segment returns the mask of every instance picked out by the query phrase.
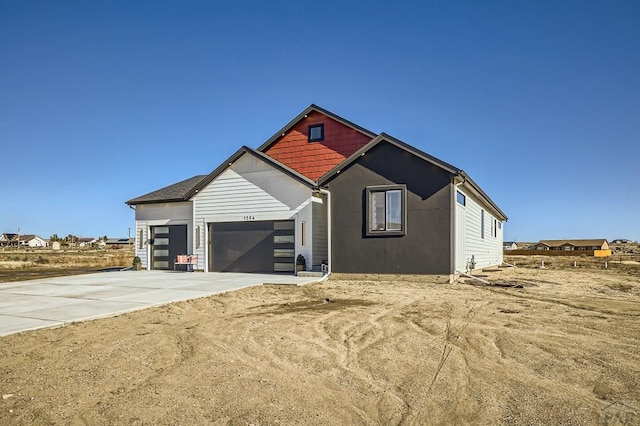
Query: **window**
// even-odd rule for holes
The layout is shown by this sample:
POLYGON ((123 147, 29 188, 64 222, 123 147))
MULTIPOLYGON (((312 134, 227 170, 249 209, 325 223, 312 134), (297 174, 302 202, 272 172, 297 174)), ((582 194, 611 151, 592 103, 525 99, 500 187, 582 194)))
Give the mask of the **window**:
POLYGON ((196 226, 196 234, 195 232, 196 240, 196 247, 198 250, 201 246, 200 240, 201 236, 200 231, 200 226, 196 226))
POLYGON ((138 243, 138 247, 139 249, 143 249, 144 247, 144 233, 143 229, 140 229, 139 232, 138 243))
POLYGON ((465 206, 466 204, 466 196, 460 192, 458 190, 456 195, 457 197, 457 202, 462 205, 465 206))
POLYGON ((406 186, 402 185, 390 185, 386 186, 366 187, 366 202, 367 208, 366 217, 367 229, 366 234, 369 236, 402 235, 406 235, 406 186))
POLYGON ((308 141, 310 142, 314 142, 323 141, 324 139, 324 124, 318 124, 316 125, 309 125, 308 130, 308 141))
POLYGON ((291 243, 295 243, 295 239, 294 235, 274 235, 273 237, 275 245, 276 244, 291 243))
POLYGON ((502 222, 500 221, 498 221, 498 229, 502 229, 502 222))
POLYGON ((485 211, 483 210, 481 210, 481 238, 484 239, 485 237, 485 211))

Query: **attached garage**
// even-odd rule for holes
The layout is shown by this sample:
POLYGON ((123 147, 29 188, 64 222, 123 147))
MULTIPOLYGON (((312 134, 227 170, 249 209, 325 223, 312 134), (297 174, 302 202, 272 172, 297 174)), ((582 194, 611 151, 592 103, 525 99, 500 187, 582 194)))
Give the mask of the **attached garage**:
POLYGON ((217 222, 208 224, 209 260, 208 258, 209 271, 222 272, 267 273, 280 272, 294 273, 295 269, 295 222, 291 220, 279 221, 217 222))

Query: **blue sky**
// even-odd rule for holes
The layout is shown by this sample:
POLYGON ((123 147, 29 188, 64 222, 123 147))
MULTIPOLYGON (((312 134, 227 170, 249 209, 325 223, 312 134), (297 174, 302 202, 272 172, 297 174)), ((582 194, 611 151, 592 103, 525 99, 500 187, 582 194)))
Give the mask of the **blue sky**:
POLYGON ((243 144, 256 148, 312 102, 375 132, 386 132, 468 172, 510 218, 505 227, 505 240, 536 241, 540 239, 596 237, 640 239, 640 3, 636 1, 422 1, 418 2, 188 1, 56 1, 0 0, 0 145, 1 171, 0 232, 36 233, 40 235, 125 236, 135 219, 124 201, 194 175, 209 173, 243 144))

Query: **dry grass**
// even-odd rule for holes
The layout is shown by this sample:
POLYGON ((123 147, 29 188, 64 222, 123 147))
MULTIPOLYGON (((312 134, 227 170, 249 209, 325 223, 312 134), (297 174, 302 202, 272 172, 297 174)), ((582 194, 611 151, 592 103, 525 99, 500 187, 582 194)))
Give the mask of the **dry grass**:
POLYGON ((48 277, 92 272, 96 270, 112 267, 123 267, 130 266, 134 255, 132 249, 121 249, 101 250, 89 249, 65 250, 57 251, 41 249, 21 250, 7 249, 0 252, 0 282, 13 281, 48 277))
POLYGON ((398 277, 379 277, 375 280, 332 280, 304 287, 263 286, 56 329, 36 331, 0 338, 0 390, 10 396, 0 402, 0 424, 457 424, 639 424, 640 418, 640 273, 627 271, 589 269, 567 270, 515 268, 482 273, 491 281, 523 284, 521 289, 479 286, 461 281, 451 285, 398 277))

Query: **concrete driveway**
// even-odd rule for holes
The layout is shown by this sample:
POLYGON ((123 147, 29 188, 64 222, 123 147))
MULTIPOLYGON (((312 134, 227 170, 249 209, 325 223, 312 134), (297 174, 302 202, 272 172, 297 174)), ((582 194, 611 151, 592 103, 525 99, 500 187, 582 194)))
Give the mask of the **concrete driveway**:
POLYGON ((183 300, 198 298, 263 284, 303 284, 319 281, 314 277, 298 277, 289 275, 229 273, 197 273, 150 271, 121 271, 90 274, 7 283, 0 283, 0 336, 39 328, 60 326, 72 322, 116 315, 136 310, 183 300))

